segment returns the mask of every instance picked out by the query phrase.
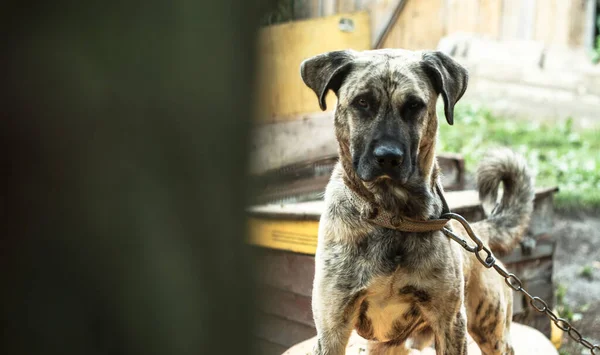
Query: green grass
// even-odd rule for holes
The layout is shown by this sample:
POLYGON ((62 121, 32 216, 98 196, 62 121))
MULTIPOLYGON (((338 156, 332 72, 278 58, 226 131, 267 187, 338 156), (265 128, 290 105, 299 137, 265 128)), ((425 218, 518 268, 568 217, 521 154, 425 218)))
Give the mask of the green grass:
POLYGON ((560 317, 569 321, 569 322, 573 320, 575 314, 572 309, 569 305, 565 303, 565 297, 567 292, 567 288, 564 284, 559 284, 556 291, 556 310, 559 316, 560 317))
POLYGON ((456 106, 453 126, 446 125, 440 112, 440 138, 438 151, 458 153, 464 156, 467 170, 474 172, 481 157, 490 147, 507 146, 524 155, 536 176, 536 185, 542 187, 558 186, 560 190, 556 197, 556 205, 558 209, 575 211, 580 210, 600 211, 600 127, 592 130, 576 130, 572 119, 542 123, 520 119, 513 119, 496 116, 488 110, 477 106, 464 104, 456 106))
POLYGON ((579 275, 584 278, 589 279, 591 280, 593 277, 593 267, 589 265, 585 265, 581 270, 579 275))
POLYGON ((556 292, 556 299, 557 305, 564 305, 565 301, 565 297, 567 292, 567 287, 563 284, 558 284, 556 292))

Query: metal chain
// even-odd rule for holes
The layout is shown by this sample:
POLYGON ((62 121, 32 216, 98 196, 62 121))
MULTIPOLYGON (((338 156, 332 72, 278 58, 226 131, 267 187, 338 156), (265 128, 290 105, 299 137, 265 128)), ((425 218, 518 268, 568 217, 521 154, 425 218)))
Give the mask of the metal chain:
POLYGON ((440 217, 446 219, 453 219, 461 223, 461 224, 471 239, 475 242, 476 246, 471 246, 468 242, 445 227, 442 231, 446 236, 460 244, 466 250, 475 254, 478 260, 487 268, 493 268, 504 278, 507 285, 515 291, 524 293, 532 307, 539 313, 543 313, 560 329, 568 334, 570 338, 590 350, 591 355, 600 355, 600 344, 593 344, 589 341, 583 338, 580 332, 565 319, 559 317, 551 311, 546 301, 538 297, 533 296, 523 288, 522 282, 518 277, 506 270, 503 266, 496 263, 496 259, 491 250, 484 245, 480 238, 478 238, 465 218, 455 213, 446 213, 440 217), (486 254, 482 256, 481 252, 486 254))

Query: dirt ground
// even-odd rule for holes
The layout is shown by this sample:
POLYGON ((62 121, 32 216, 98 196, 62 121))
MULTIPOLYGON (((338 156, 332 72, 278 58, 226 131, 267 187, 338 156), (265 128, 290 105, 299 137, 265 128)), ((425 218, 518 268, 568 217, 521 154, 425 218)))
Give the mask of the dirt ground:
MULTIPOLYGON (((560 302, 560 292, 564 293, 564 308, 573 312, 574 326, 593 343, 600 343, 600 216, 584 213, 577 215, 572 213, 562 214, 558 211, 554 226, 554 233, 558 242, 555 258, 554 275, 554 283, 563 290, 558 292, 560 302)), ((577 355, 582 354, 590 354, 589 350, 585 350, 581 345, 577 345, 566 336, 561 349, 561 354, 577 355)))

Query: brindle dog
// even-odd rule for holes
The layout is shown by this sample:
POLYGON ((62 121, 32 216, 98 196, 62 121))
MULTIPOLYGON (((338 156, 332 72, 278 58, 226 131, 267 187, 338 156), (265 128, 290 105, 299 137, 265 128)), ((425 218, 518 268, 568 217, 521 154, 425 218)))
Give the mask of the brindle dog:
MULTIPOLYGON (((512 314, 512 293, 499 275, 479 264, 475 258, 439 231, 405 232, 372 223, 380 211, 403 218, 422 220, 439 218, 445 206, 435 151, 438 122, 436 111, 436 99, 440 93, 444 101, 446 121, 452 126, 454 106, 466 90, 468 79, 467 71, 451 58, 440 52, 417 52, 396 49, 358 52, 350 50, 329 52, 305 60, 301 66, 302 80, 316 93, 321 109, 326 110, 326 94, 331 89, 338 97, 335 113, 335 126, 340 158, 325 192, 326 209, 320 221, 313 296, 313 312, 319 339, 314 354, 343 355, 352 330, 369 340, 369 354, 407 354, 410 348, 422 349, 433 341, 437 354, 454 355, 466 354, 466 334, 468 330, 484 354, 513 354, 509 332, 512 314)), ((507 252, 520 240, 527 227, 533 207, 533 180, 522 157, 506 149, 490 153, 480 165, 477 176, 479 192, 488 218, 472 225, 479 237, 496 253, 507 252), (500 182, 504 188, 502 199, 496 204, 500 182)), ((463 232, 458 224, 448 223, 455 232, 463 232)))

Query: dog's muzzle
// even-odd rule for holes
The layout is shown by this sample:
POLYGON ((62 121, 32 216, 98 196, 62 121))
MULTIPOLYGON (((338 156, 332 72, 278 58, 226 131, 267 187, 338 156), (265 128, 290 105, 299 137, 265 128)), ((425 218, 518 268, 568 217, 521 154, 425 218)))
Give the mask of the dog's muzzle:
POLYGON ((358 165, 357 173, 363 181, 372 181, 379 178, 388 178, 395 181, 405 182, 410 173, 410 160, 405 149, 399 142, 387 141, 383 141, 374 145, 373 149, 362 156, 358 165))
POLYGON ((379 145, 375 148, 373 152, 373 156, 379 167, 383 175, 393 176, 397 175, 397 171, 401 168, 402 163, 404 159, 404 153, 402 149, 397 145, 393 145, 385 144, 383 145, 379 145))

